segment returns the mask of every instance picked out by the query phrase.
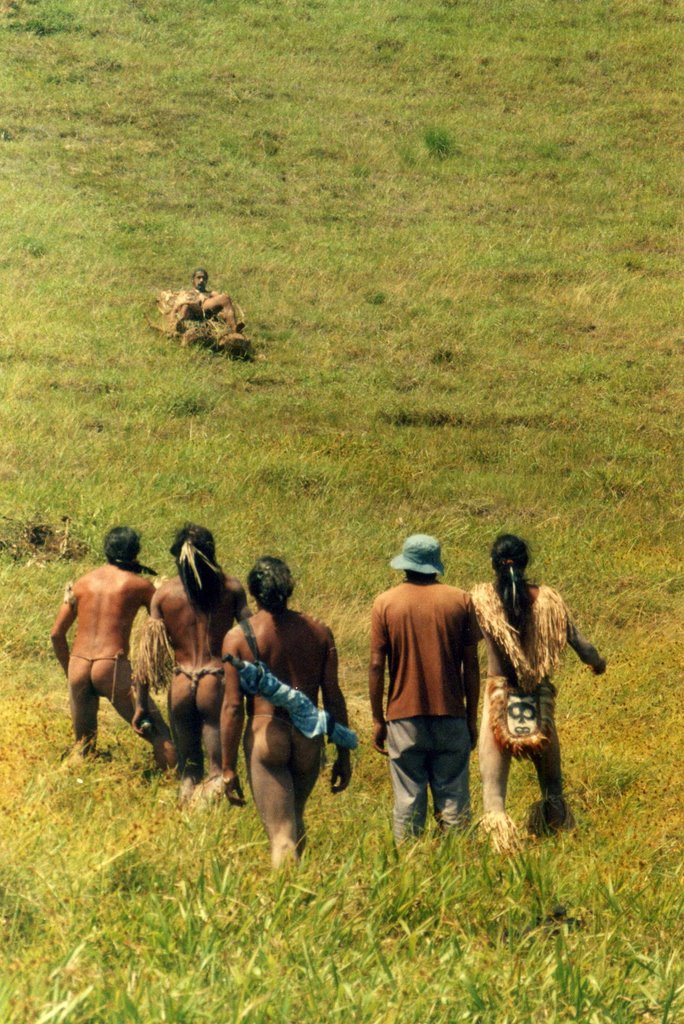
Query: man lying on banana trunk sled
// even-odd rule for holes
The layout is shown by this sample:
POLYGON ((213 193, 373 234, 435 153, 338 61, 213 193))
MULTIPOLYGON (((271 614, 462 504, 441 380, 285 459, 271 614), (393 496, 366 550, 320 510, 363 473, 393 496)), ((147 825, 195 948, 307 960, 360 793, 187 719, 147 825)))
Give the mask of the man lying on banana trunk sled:
POLYGON ((192 275, 191 287, 175 291, 163 290, 157 297, 157 307, 164 320, 163 328, 150 322, 150 326, 167 334, 179 335, 182 345, 198 344, 216 351, 222 351, 234 358, 250 359, 252 355, 252 344, 244 335, 244 315, 238 304, 227 294, 208 289, 208 274, 205 268, 197 268, 192 275))
POLYGON ((597 676, 605 672, 606 661, 577 630, 561 596, 554 589, 529 583, 524 575, 530 553, 524 540, 506 533, 496 538, 490 554, 496 581, 476 586, 470 594, 488 653, 488 675, 478 749, 483 791, 484 815, 480 824, 498 852, 514 852, 519 846, 517 829, 505 810, 508 776, 512 757, 530 759, 536 767, 542 797, 531 809, 527 827, 535 834, 574 828, 574 819, 564 797, 559 742, 555 722, 555 688, 549 679, 567 642, 597 676))

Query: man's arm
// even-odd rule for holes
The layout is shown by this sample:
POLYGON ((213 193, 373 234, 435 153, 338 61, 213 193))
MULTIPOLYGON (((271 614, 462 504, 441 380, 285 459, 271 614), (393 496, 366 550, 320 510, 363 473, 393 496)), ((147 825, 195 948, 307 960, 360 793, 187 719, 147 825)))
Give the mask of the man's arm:
POLYGON ((231 578, 229 585, 234 599, 234 617, 236 622, 251 617, 251 611, 248 605, 245 591, 241 583, 235 578, 231 578))
POLYGON ((569 620, 567 628, 567 640, 569 644, 577 654, 583 663, 587 664, 596 675, 604 674, 606 667, 606 661, 589 641, 587 641, 577 629, 573 622, 569 620))
POLYGON ((73 604, 65 600, 61 606, 52 628, 50 636, 54 652, 64 672, 68 677, 68 667, 70 654, 67 638, 67 634, 77 617, 77 610, 73 604))
POLYGON ((387 729, 384 711, 384 685, 387 645, 383 625, 378 611, 374 607, 371 614, 371 646, 369 670, 369 693, 373 723, 372 728, 372 744, 375 750, 384 755, 388 754, 385 745, 387 734, 387 729))
MULTIPOLYGON (((220 722, 223 778, 225 793, 229 803, 238 806, 243 806, 245 802, 237 771, 237 760, 244 722, 243 698, 240 689, 238 672, 230 663, 224 662, 224 694, 220 722)), ((245 655, 241 650, 239 638, 232 635, 232 631, 225 636, 222 655, 230 654, 244 659, 245 655)))
MULTIPOLYGON (((343 725, 348 726, 348 719, 346 703, 339 684, 338 673, 338 656, 332 631, 328 630, 328 642, 324 672, 321 691, 324 708, 329 712, 336 721, 343 725)), ((331 779, 331 789, 333 793, 342 792, 349 784, 352 772, 349 749, 337 746, 337 756, 332 768, 331 779)))
POLYGON ((156 590, 152 582, 148 580, 141 581, 145 584, 143 595, 142 604, 146 609, 150 613, 152 602, 156 593, 156 590))
POLYGON ((466 709, 466 719, 471 741, 471 749, 475 748, 477 744, 478 733, 477 724, 477 716, 480 688, 480 673, 477 652, 477 645, 471 645, 464 648, 462 664, 466 709))

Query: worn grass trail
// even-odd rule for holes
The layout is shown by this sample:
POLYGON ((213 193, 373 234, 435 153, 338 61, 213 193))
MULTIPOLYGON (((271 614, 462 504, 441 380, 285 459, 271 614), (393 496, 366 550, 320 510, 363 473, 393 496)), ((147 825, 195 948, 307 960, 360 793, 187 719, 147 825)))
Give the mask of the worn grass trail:
MULTIPOLYGON (((171 0, 112 0, 104 9, 85 0, 17 0, 0 4, 0 179, 3 231, 0 337, 0 703, 0 1020, 13 1024, 102 1024, 216 1021, 519 1024, 564 1021, 626 1024, 682 1020, 682 795, 681 344, 677 277, 680 11, 668 0, 427 0, 421 1, 209 0, 190 8, 171 0), (100 742, 112 758, 75 768, 58 760, 70 739, 66 691, 46 638, 66 580, 99 561, 102 535, 120 521, 143 529, 144 561, 169 574, 171 533, 186 518, 212 526, 224 566, 242 577, 265 551, 287 557, 298 581, 296 603, 333 625, 354 724, 366 735, 365 666, 369 602, 395 578, 386 564, 408 532, 431 531, 443 540, 448 582, 470 585, 488 575, 487 550, 497 531, 516 530, 533 542, 535 577, 560 587, 584 629, 609 658, 609 673, 597 681, 569 656, 560 674, 559 721, 567 782, 579 826, 574 836, 530 845, 515 861, 498 861, 471 838, 440 843, 433 835, 397 856, 390 841, 387 766, 362 745, 351 791, 333 800, 323 779, 311 799, 309 851, 300 872, 273 878, 254 808, 189 819, 175 811, 175 784, 151 774, 148 751, 103 707, 100 742), (244 365, 176 346, 147 328, 156 290, 181 284, 198 263, 243 306, 260 359, 244 365)), ((513 766, 510 807, 520 821, 536 792, 529 769, 513 766)))

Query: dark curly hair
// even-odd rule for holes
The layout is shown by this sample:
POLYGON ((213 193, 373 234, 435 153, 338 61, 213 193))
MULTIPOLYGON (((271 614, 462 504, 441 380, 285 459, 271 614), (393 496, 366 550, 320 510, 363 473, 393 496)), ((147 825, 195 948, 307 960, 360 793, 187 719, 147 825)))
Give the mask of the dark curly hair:
POLYGON ((214 537, 208 529, 193 523, 186 523, 177 533, 170 550, 175 559, 179 575, 189 602, 195 609, 208 615, 217 609, 222 599, 225 587, 223 570, 216 564, 214 537))
POLYGON ((289 568, 285 562, 278 558, 270 556, 263 556, 255 564, 249 573, 247 582, 250 593, 262 608, 274 614, 278 614, 286 610, 288 600, 292 593, 295 585, 289 568))
POLYGON ((119 526, 111 529, 104 538, 104 552, 107 562, 123 570, 139 574, 144 572, 150 575, 156 575, 155 570, 138 562, 137 557, 140 550, 140 534, 132 528, 125 526, 119 526))
POLYGON ((501 600, 509 623, 523 635, 529 621, 532 604, 529 591, 529 586, 525 573, 530 557, 529 547, 523 539, 513 534, 501 534, 495 540, 490 552, 492 564, 496 577, 494 586, 501 600))

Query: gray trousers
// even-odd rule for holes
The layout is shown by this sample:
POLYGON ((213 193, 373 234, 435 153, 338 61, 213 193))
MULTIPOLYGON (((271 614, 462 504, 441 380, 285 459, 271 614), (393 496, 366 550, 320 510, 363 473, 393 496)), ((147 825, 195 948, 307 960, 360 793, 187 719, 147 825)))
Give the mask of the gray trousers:
POLYGON ((420 835, 425 825, 427 810, 427 790, 431 790, 435 817, 439 825, 444 829, 467 825, 470 818, 469 761, 471 749, 470 736, 465 719, 446 716, 417 716, 387 722, 387 744, 394 797, 393 833, 398 842, 408 835, 420 835))

